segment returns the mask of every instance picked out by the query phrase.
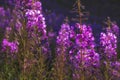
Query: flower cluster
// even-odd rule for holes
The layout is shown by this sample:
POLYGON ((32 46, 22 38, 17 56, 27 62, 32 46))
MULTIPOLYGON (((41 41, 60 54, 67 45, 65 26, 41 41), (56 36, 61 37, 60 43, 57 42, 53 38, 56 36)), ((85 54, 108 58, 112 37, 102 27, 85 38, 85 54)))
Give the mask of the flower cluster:
POLYGON ((56 55, 56 61, 54 67, 55 68, 54 72, 55 74, 54 75, 56 78, 57 80, 57 78, 62 79, 66 79, 65 75, 68 74, 64 71, 66 71, 66 66, 65 66, 67 62, 66 63, 67 59, 67 56, 68 50, 70 46, 70 36, 69 38, 70 32, 70 28, 69 24, 65 23, 61 25, 61 28, 58 34, 56 42, 57 46, 56 44, 57 49, 56 52, 57 57, 56 55))
POLYGON ((77 52, 77 54, 75 54, 73 58, 71 56, 71 59, 74 59, 74 63, 75 61, 77 65, 81 64, 81 62, 82 62, 84 66, 91 66, 89 65, 98 66, 99 64, 99 54, 95 52, 94 47, 95 47, 94 38, 92 32, 92 30, 90 26, 82 25, 77 24, 77 27, 80 31, 80 33, 76 35, 75 41, 75 45, 77 49, 75 53, 74 51, 76 50, 71 50, 70 53, 72 55, 77 52))
POLYGON ((27 9, 25 15, 27 19, 27 26, 28 30, 31 30, 29 31, 37 29, 38 31, 39 32, 43 35, 47 34, 46 33, 46 29, 45 18, 43 17, 41 8, 41 4, 38 0, 37 2, 32 2, 32 9, 27 9))
POLYGON ((78 26, 80 30, 80 34, 77 34, 76 39, 76 44, 81 48, 86 48, 90 49, 95 47, 94 39, 91 28, 89 27, 91 26, 82 25, 78 25, 78 26))
POLYGON ((26 8, 25 12, 26 10, 25 15, 27 21, 26 22, 26 30, 28 33, 28 35, 27 35, 29 39, 30 42, 30 39, 32 43, 32 40, 34 44, 31 45, 33 46, 29 46, 33 48, 32 49, 34 52, 36 50, 37 52, 36 48, 37 49, 36 47, 40 47, 39 48, 41 47, 42 51, 41 49, 42 53, 48 53, 49 52, 48 49, 49 43, 47 42, 47 38, 48 39, 46 34, 47 32, 46 31, 46 27, 45 18, 43 17, 42 10, 42 6, 41 2, 34 0, 36 1, 30 0, 29 0, 26 5, 27 5, 27 10, 26 8))
POLYGON ((18 51, 18 42, 17 41, 11 42, 10 43, 7 39, 3 39, 2 45, 3 51, 6 51, 8 48, 9 53, 17 53, 18 51))
POLYGON ((109 59, 114 58, 112 57, 116 58, 117 56, 116 47, 117 49, 117 40, 116 36, 112 33, 110 32, 106 32, 108 33, 101 33, 100 38, 100 43, 102 47, 102 49, 104 53, 105 56, 109 59))
POLYGON ((60 45, 67 47, 70 45, 69 35, 70 33, 69 34, 70 28, 71 27, 67 24, 63 24, 61 27, 61 30, 59 32, 59 36, 57 36, 57 44, 60 45))
POLYGON ((70 45, 69 33, 70 35, 69 30, 70 32, 70 26, 67 24, 62 24, 61 28, 59 32, 59 35, 57 37, 57 41, 56 41, 58 46, 57 50, 58 54, 60 50, 61 52, 61 47, 64 47, 64 51, 66 51, 66 48, 67 50, 70 45))
POLYGON ((93 50, 86 50, 82 52, 80 49, 75 56, 73 62, 74 60, 75 67, 78 68, 79 68, 80 65, 83 65, 84 67, 88 67, 92 66, 97 67, 99 66, 99 54, 97 53, 93 50), (85 54, 82 54, 83 53, 85 54))

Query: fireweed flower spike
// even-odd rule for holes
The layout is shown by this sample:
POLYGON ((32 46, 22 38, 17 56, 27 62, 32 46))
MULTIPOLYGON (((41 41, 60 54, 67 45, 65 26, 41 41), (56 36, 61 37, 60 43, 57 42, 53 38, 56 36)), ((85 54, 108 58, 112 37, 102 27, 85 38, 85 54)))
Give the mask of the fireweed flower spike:
POLYGON ((66 54, 66 51, 69 47, 70 49, 71 43, 70 38, 73 38, 75 35, 71 28, 70 28, 69 24, 65 23, 66 24, 62 24, 61 27, 60 32, 59 30, 59 35, 57 37, 57 42, 56 40, 57 44, 58 49, 57 47, 57 51, 58 55, 60 50, 61 52, 61 46, 64 47, 64 51, 66 54))
POLYGON ((82 25, 81 26, 78 22, 76 25, 76 29, 77 28, 79 32, 76 33, 78 33, 75 38, 75 44, 73 48, 69 51, 70 57, 70 59, 72 63, 74 68, 73 79, 79 80, 81 78, 78 78, 83 76, 84 75, 81 75, 81 71, 82 73, 84 68, 86 71, 84 71, 84 73, 88 74, 88 71, 91 75, 92 74, 92 70, 94 70, 94 68, 98 68, 99 66, 99 54, 95 52, 95 48, 94 50, 95 46, 94 39, 92 32, 92 30, 90 26, 82 25))
MULTIPOLYGON (((49 44, 47 42, 46 37, 47 39, 46 32, 47 34, 46 29, 46 27, 45 18, 43 17, 42 10, 41 2, 34 0, 28 0, 28 3, 25 5, 27 6, 25 10, 24 9, 25 13, 25 17, 26 21, 25 30, 22 31, 26 31, 27 35, 27 39, 25 44, 28 48, 28 52, 29 52, 27 56, 29 57, 30 54, 33 57, 29 59, 30 58, 25 58, 24 61, 25 59, 29 61, 30 60, 34 60, 36 61, 30 64, 33 65, 34 65, 35 62, 35 65, 38 65, 34 67, 35 72, 36 72, 35 74, 38 80, 39 79, 44 80, 46 75, 46 69, 45 71, 46 67, 44 66, 46 66, 45 62, 48 57, 46 53, 48 53, 48 48, 49 44), (30 46, 27 46, 28 45, 30 46)), ((27 65, 27 64, 25 61, 24 63, 27 65)), ((32 69, 31 66, 30 67, 29 65, 30 69, 32 69)), ((27 69, 22 69, 25 70, 27 69)), ((25 72, 27 72, 26 70, 25 72)), ((24 75, 24 72, 23 73, 24 75)))
POLYGON ((86 66, 87 64, 86 65, 87 61, 85 60, 88 60, 89 64, 93 65, 96 64, 96 65, 99 64, 99 54, 95 52, 94 46, 95 48, 94 38, 92 32, 92 30, 90 26, 82 25, 78 25, 79 30, 80 28, 80 32, 81 33, 77 34, 76 38, 76 42, 75 40, 77 46, 79 47, 79 50, 77 54, 79 55, 77 56, 81 56, 79 54, 83 53, 81 54, 83 54, 83 58, 84 60, 82 61, 85 61, 86 66), (91 62, 90 60, 91 58, 91 62), (94 58, 95 57, 97 58, 94 58), (87 59, 84 59, 85 58, 87 59))
POLYGON ((117 58, 117 54, 116 50, 117 46, 117 38, 113 33, 109 32, 105 33, 101 33, 100 38, 100 43, 103 51, 106 58, 111 60, 112 59, 116 59, 117 58))
POLYGON ((115 80, 117 80, 118 76, 116 76, 116 72, 118 74, 120 74, 119 71, 120 70, 115 68, 119 65, 115 64, 117 61, 116 62, 117 58, 117 50, 116 52, 117 46, 117 39, 116 35, 112 32, 108 32, 104 33, 103 32, 100 34, 100 38, 101 52, 101 62, 105 65, 100 65, 103 66, 104 66, 105 70, 104 74, 105 76, 105 78, 110 78, 111 76, 109 75, 112 75, 112 78, 115 80))
POLYGON ((28 9, 26 9, 25 16, 27 20, 27 23, 26 28, 28 32, 28 36, 33 39, 36 39, 35 42, 40 48, 40 45, 42 45, 43 52, 44 54, 44 50, 46 54, 47 52, 47 48, 44 46, 48 45, 48 43, 44 44, 43 44, 47 38, 46 32, 47 34, 46 28, 46 24, 44 16, 43 18, 42 10, 42 6, 41 2, 37 1, 35 1, 29 0, 29 3, 27 5, 28 9))
POLYGON ((35 29, 35 26, 38 30, 38 33, 39 31, 42 35, 42 37, 46 36, 46 26, 45 19, 42 14, 41 5, 41 3, 39 2, 34 2, 32 6, 33 6, 33 9, 27 9, 25 15, 27 18, 27 29, 30 30, 30 31, 35 29))
POLYGON ((67 78, 66 72, 67 70, 65 64, 66 66, 66 60, 67 62, 66 58, 67 59, 66 57, 68 48, 69 48, 70 44, 69 36, 70 26, 66 23, 65 23, 61 25, 61 28, 58 34, 56 44, 57 42, 57 49, 56 54, 57 58, 56 56, 56 61, 54 67, 55 71, 54 69, 54 75, 53 73, 55 80, 57 79, 60 80, 63 80, 67 78))
POLYGON ((46 32, 47 34, 46 27, 45 18, 43 17, 42 10, 42 6, 41 2, 37 1, 29 0, 27 4, 26 3, 27 9, 25 11, 25 15, 27 22, 26 20, 27 24, 26 22, 26 27, 28 34, 28 35, 30 39, 34 39, 35 40, 35 44, 37 44, 33 46, 37 46, 36 45, 40 47, 41 46, 42 46, 43 52, 44 54, 44 50, 47 54, 47 48, 44 46, 48 46, 48 43, 45 44, 46 41, 44 41, 48 39, 47 38, 46 32))
POLYGON ((65 49, 69 47, 70 45, 69 34, 70 34, 69 30, 70 32, 70 26, 67 24, 63 24, 61 27, 60 32, 59 30, 59 35, 57 37, 57 45, 60 46, 64 46, 65 48, 65 49))

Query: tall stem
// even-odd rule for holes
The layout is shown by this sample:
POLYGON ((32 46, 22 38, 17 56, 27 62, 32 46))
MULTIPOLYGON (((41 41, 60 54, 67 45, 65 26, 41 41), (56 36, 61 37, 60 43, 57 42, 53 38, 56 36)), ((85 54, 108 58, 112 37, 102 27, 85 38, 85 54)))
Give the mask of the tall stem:
POLYGON ((82 24, 81 15, 81 2, 82 1, 78 0, 77 4, 78 6, 78 10, 79 16, 80 24, 82 24))

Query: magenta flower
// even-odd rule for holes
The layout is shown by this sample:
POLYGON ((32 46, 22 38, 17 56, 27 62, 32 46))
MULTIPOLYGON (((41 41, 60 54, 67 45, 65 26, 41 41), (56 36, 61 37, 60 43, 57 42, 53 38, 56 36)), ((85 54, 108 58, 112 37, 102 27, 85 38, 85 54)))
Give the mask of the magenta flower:
POLYGON ((3 7, 0 7, 0 13, 1 11, 0 16, 5 16, 5 11, 3 7))
POLYGON ((67 24, 63 24, 61 27, 60 32, 59 30, 59 35, 57 37, 57 44, 60 45, 67 47, 70 45, 69 35, 70 33, 69 34, 70 28, 71 27, 67 24))
POLYGON ((75 40, 75 44, 73 48, 69 51, 70 54, 70 58, 71 60, 77 69, 81 64, 85 67, 95 66, 98 67, 99 65, 99 60, 100 58, 98 53, 96 53, 94 48, 95 46, 94 38, 93 36, 91 27, 89 26, 77 24, 76 26, 79 30, 79 33, 76 35, 75 40))
POLYGON ((100 43, 103 51, 105 55, 108 59, 116 58, 117 56, 116 47, 117 49, 117 38, 113 33, 109 32, 105 33, 101 33, 100 38, 100 43))
POLYGON ((94 48, 95 47, 94 38, 92 33, 92 29, 89 27, 91 26, 81 25, 82 26, 78 25, 80 27, 78 27, 80 30, 80 34, 77 34, 76 39, 76 44, 80 46, 82 48, 86 48, 84 47, 89 48, 94 48))
POLYGON ((41 7, 42 9, 41 4, 40 2, 33 2, 35 3, 32 2, 33 5, 31 5, 32 9, 27 9, 25 15, 27 19, 27 27, 28 31, 35 31, 37 28, 37 31, 42 35, 43 39, 45 35, 46 37, 46 26, 45 19, 42 14, 42 10, 41 7))
POLYGON ((2 46, 3 49, 1 50, 6 51, 7 50, 11 53, 17 53, 18 51, 18 42, 10 42, 6 39, 3 39, 2 46))
POLYGON ((113 23, 112 26, 112 31, 118 38, 119 34, 119 29, 118 25, 117 25, 113 23))
POLYGON ((99 65, 99 54, 97 53, 93 50, 87 50, 81 51, 79 50, 75 56, 74 59, 75 59, 74 62, 76 65, 76 67, 80 68, 79 67, 81 63, 81 60, 83 64, 81 64, 85 67, 90 67, 91 66, 98 67, 99 65), (83 51, 84 54, 82 54, 83 51))
POLYGON ((70 29, 70 26, 67 24, 63 24, 62 23, 61 28, 59 32, 59 35, 57 37, 57 42, 56 40, 57 46, 57 54, 60 54, 62 52, 66 53, 67 50, 70 46, 71 42, 70 41, 70 36, 69 38, 70 32, 69 33, 70 29))

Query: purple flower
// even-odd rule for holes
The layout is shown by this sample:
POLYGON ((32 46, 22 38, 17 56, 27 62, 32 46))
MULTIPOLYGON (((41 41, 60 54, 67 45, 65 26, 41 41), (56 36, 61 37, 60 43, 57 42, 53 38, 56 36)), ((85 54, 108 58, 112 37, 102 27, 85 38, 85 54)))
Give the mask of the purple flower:
POLYGON ((71 28, 69 32, 70 32, 70 39, 75 39, 76 33, 74 31, 74 27, 72 25, 71 28))
POLYGON ((8 50, 10 54, 11 53, 17 53, 18 51, 18 42, 10 42, 6 39, 3 39, 2 43, 2 47, 3 49, 1 50, 5 51, 8 50))
POLYGON ((83 65, 85 67, 90 68, 88 67, 93 66, 98 67, 99 65, 99 61, 100 57, 99 59, 99 54, 95 52, 94 46, 95 48, 94 38, 93 36, 91 27, 89 26, 77 24, 76 26, 79 30, 79 33, 76 35, 75 40, 75 44, 73 48, 69 51, 70 55, 70 58, 74 65, 77 70, 80 66, 81 65, 83 65))
POLYGON ((76 43, 79 47, 84 48, 87 46, 87 42, 85 40, 85 36, 82 34, 77 34, 76 39, 76 43))
POLYGON ((110 65, 111 69, 110 69, 112 74, 114 78, 118 78, 116 77, 120 78, 120 61, 116 61, 114 62, 110 62, 110 65))
POLYGON ((117 49, 117 40, 116 36, 112 33, 110 32, 106 32, 108 33, 101 33, 100 38, 100 43, 103 51, 105 55, 108 59, 116 58, 117 56, 116 47, 117 49))
POLYGON ((6 46, 10 44, 9 43, 7 39, 3 39, 2 46, 6 46))
POLYGON ((114 22, 112 25, 112 32, 117 36, 119 36, 119 28, 114 22))
POLYGON ((76 39, 76 44, 80 46, 82 48, 86 48, 84 47, 89 48, 94 48, 95 47, 94 38, 92 32, 92 28, 91 30, 90 26, 83 25, 79 26, 78 24, 80 30, 80 34, 77 34, 76 39))
POLYGON ((70 28, 71 27, 67 24, 63 24, 61 27, 60 32, 59 30, 59 35, 57 37, 57 44, 60 45, 67 47, 70 45, 69 35, 70 33, 69 34, 70 28))
POLYGON ((70 43, 70 36, 69 38, 70 32, 69 33, 70 29, 70 26, 67 24, 63 24, 62 23, 61 28, 59 32, 59 35, 57 37, 57 42, 56 40, 57 46, 57 52, 58 54, 61 53, 62 50, 65 54, 66 52, 66 51, 70 46, 71 41, 70 43))
POLYGON ((84 51, 79 50, 73 59, 73 63, 77 65, 75 65, 76 68, 80 68, 79 67, 81 63, 84 67, 91 67, 89 66, 99 67, 99 54, 97 53, 93 50, 82 50, 84 51))
POLYGON ((37 1, 33 4, 33 6, 34 8, 39 10, 43 9, 40 7, 42 6, 41 2, 37 1))
POLYGON ((27 27, 28 31, 35 31, 37 28, 37 31, 42 35, 43 39, 45 35, 46 37, 46 27, 45 18, 43 17, 41 7, 42 9, 41 4, 40 2, 36 2, 32 3, 34 5, 32 6, 31 4, 32 9, 27 9, 25 15, 27 19, 27 27))
POLYGON ((5 11, 3 7, 0 7, 0 16, 5 16, 5 11))

